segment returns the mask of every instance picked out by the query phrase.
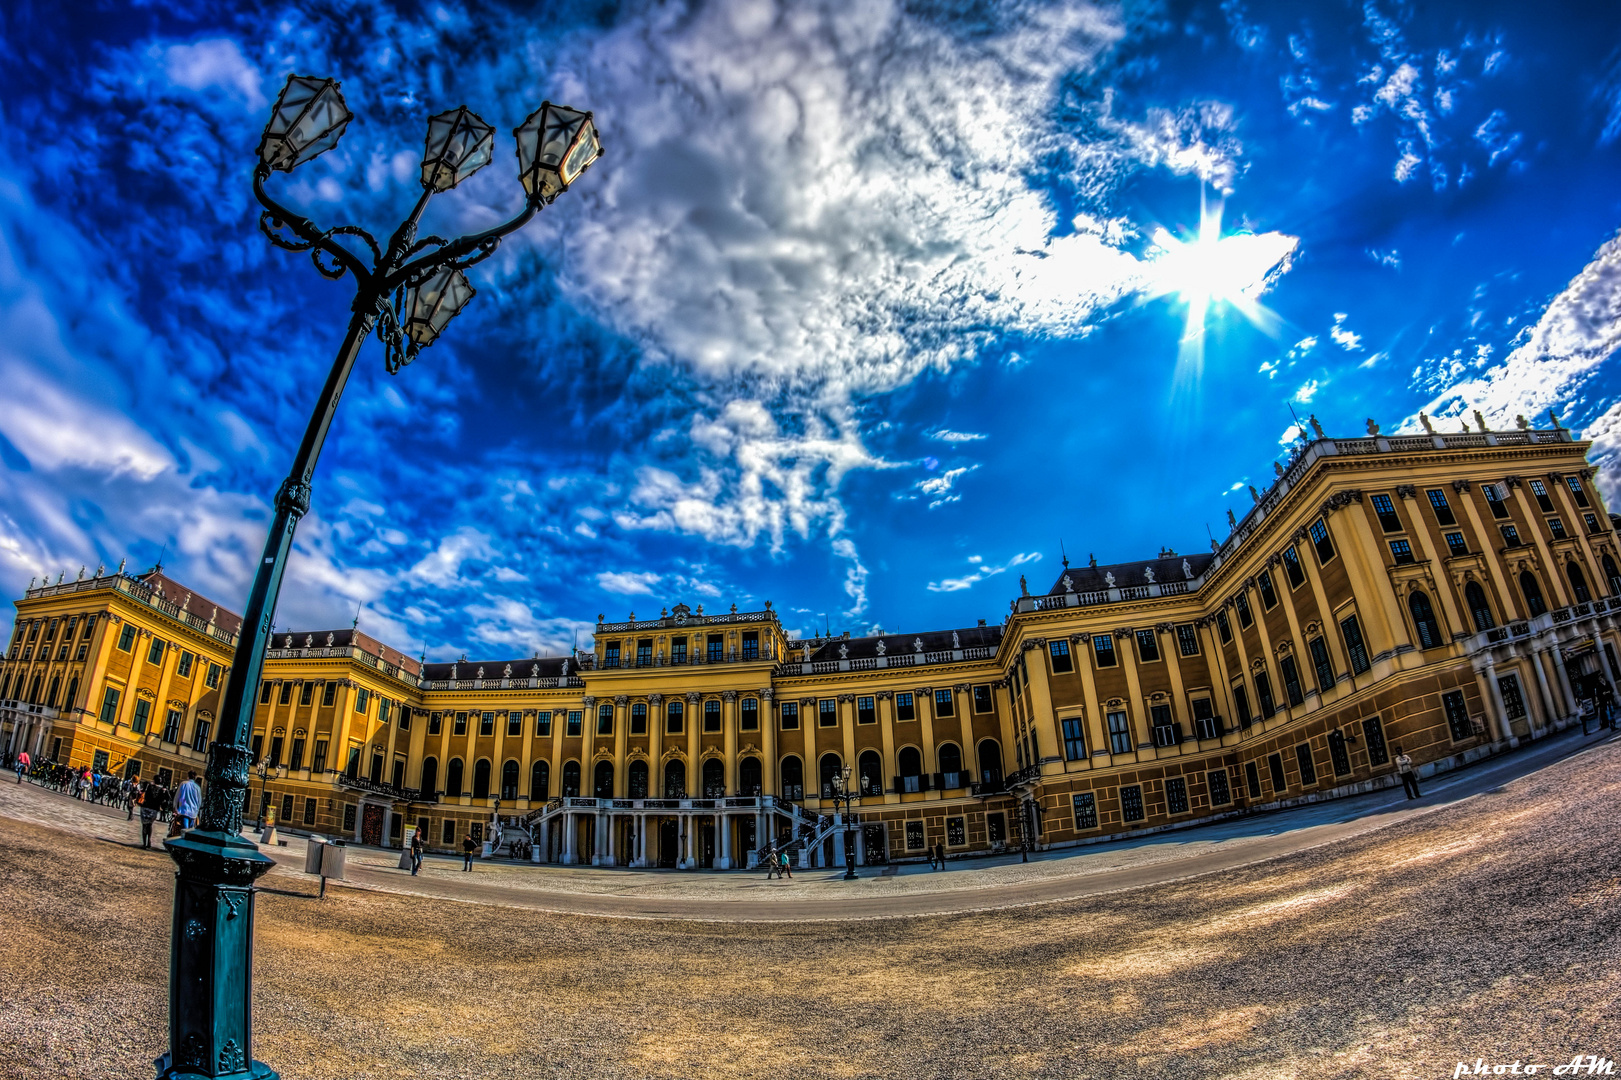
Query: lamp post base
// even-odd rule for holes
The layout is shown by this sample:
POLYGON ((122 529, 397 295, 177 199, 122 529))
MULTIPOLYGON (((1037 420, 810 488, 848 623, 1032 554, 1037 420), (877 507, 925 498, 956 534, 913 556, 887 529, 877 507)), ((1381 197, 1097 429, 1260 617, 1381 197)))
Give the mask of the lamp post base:
POLYGON ((177 867, 172 933, 169 1013, 170 1051, 156 1061, 159 1080, 275 1080, 276 1072, 251 1058, 251 1005, 255 880, 275 864, 254 845, 229 832, 195 830, 165 844, 177 867))

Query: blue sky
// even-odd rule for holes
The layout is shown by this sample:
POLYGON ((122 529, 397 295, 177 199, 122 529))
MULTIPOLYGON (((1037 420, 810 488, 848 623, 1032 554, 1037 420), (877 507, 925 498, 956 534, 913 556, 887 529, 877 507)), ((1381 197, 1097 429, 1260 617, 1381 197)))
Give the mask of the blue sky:
POLYGON ((1454 429, 1478 407, 1496 427, 1555 407, 1609 459, 1621 443, 1621 380, 1606 361, 1621 341, 1621 10, 1481 3, 891 4, 873 2, 381 5, 11 4, 0 11, 0 582, 13 597, 35 576, 155 560, 218 601, 240 607, 276 489, 345 320, 350 290, 261 238, 248 182, 260 128, 288 72, 337 76, 356 118, 338 148, 273 185, 317 221, 389 232, 414 200, 425 116, 466 103, 501 132, 496 163, 431 205, 425 230, 450 235, 492 223, 520 203, 507 133, 546 97, 595 111, 608 154, 580 183, 472 275, 479 295, 417 364, 389 377, 375 340, 362 358, 326 447, 277 624, 361 628, 430 659, 564 648, 601 613, 651 615, 674 602, 751 609, 772 598, 790 630, 915 630, 1001 619, 1023 573, 1043 589, 1058 575, 1060 551, 1105 562, 1204 549, 1288 450, 1292 408, 1338 434, 1416 426, 1421 408, 1454 429))

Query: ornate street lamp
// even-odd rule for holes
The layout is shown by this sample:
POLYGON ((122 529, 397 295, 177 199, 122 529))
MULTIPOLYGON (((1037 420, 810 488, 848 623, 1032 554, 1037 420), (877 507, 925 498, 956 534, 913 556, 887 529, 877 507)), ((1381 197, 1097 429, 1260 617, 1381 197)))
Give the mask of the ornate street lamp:
POLYGON ((841 772, 835 772, 831 779, 832 797, 836 814, 843 803, 844 844, 846 871, 843 880, 857 880, 855 869, 855 825, 851 812, 852 805, 859 800, 860 794, 850 786, 851 766, 845 765, 841 772))
POLYGON ((267 802, 265 795, 268 777, 274 774, 279 780, 286 774, 286 767, 280 764, 272 766, 268 755, 260 759, 253 770, 261 781, 257 828, 262 830, 264 826, 267 802))
POLYGON ((269 196, 264 185, 274 171, 290 171, 335 146, 352 118, 335 80, 290 75, 263 133, 251 186, 262 207, 260 229, 279 248, 309 252, 319 272, 334 280, 348 273, 356 283, 353 313, 289 472, 275 497, 275 514, 249 596, 208 759, 205 792, 197 828, 165 844, 178 866, 172 930, 168 1052, 157 1061, 160 1080, 215 1078, 274 1080, 274 1070, 252 1058, 250 1013, 254 883, 274 862, 240 835, 250 784, 252 715, 279 592, 297 523, 309 508, 311 477, 339 400, 362 344, 374 327, 385 347, 385 367, 394 374, 434 340, 474 294, 463 271, 493 254, 500 242, 555 199, 603 152, 590 114, 546 103, 514 132, 526 199, 518 215, 492 229, 453 240, 417 236, 417 224, 431 196, 454 187, 492 159, 494 130, 464 107, 430 117, 421 172, 422 196, 385 246, 357 226, 322 229, 269 196))

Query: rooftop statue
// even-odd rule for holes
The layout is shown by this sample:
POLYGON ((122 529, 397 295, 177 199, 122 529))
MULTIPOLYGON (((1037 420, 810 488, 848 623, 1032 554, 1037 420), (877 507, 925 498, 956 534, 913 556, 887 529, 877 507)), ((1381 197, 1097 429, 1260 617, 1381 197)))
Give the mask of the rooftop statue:
POLYGON ((1185 577, 1190 580, 1194 577, 1194 573, 1190 563, 1185 557, 1182 563, 1182 565, 1185 577))
POLYGON ((1152 583, 1155 581, 1155 575, 1152 567, 1145 567, 1144 572, 1145 578, 1147 582, 1152 583))
POLYGON ((1368 437, 1377 437, 1380 433, 1380 426, 1371 417, 1366 420, 1367 430, 1368 437))
POLYGON ((1105 579, 1107 587, 1111 588, 1115 588, 1115 578, 1112 572, 1106 572, 1105 579))
POLYGON ((1429 417, 1424 412, 1420 412, 1419 417, 1420 422, 1426 433, 1433 435, 1435 434, 1433 426, 1429 417))
POLYGON ((953 630, 952 637, 952 644, 954 649, 960 649, 961 647, 958 633, 953 630))
POLYGON ((885 655, 887 651, 886 643, 881 639, 877 642, 876 651, 879 656, 885 655))
POLYGON ((1074 592, 1072 578, 1067 574, 1061 579, 1066 591, 1070 593, 1074 592))

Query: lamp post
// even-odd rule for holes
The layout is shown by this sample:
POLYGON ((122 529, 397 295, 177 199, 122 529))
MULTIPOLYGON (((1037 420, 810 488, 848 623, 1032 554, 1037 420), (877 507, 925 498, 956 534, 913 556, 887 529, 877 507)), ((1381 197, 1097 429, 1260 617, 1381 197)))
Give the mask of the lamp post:
POLYGON ((277 493, 273 522, 252 584, 208 759, 207 783, 197 828, 165 844, 178 866, 172 928, 168 1052, 156 1061, 160 1080, 231 1077, 273 1080, 275 1072, 252 1057, 250 1024, 254 883, 274 862, 239 835, 248 791, 255 690, 259 681, 281 584, 297 523, 309 508, 312 472, 360 347, 375 326, 385 347, 385 369, 394 374, 432 343, 475 293, 463 271, 493 254, 500 242, 563 192, 602 152, 591 114, 545 102, 514 131, 524 203, 520 213, 494 228, 451 241, 417 237, 417 224, 431 196, 449 190, 492 159, 495 130, 464 107, 430 117, 420 177, 422 196, 385 246, 355 225, 323 229, 274 200, 264 186, 274 171, 289 172, 336 145, 352 117, 335 80, 290 75, 264 130, 252 179, 253 192, 264 208, 259 227, 275 246, 310 253, 318 271, 332 280, 349 273, 357 288, 348 325, 288 474, 277 493))
POLYGON ((269 774, 275 774, 279 780, 285 775, 285 767, 279 764, 271 766, 268 755, 261 758, 254 770, 261 782, 257 827, 263 829, 265 821, 266 800, 265 793, 269 774))
POLYGON ((836 813, 840 812, 841 803, 843 808, 845 864, 847 869, 842 880, 857 880, 855 869, 855 833, 851 812, 852 805, 860 799, 859 792, 852 789, 850 784, 851 768, 847 764, 840 772, 835 772, 831 779, 832 799, 836 813))

